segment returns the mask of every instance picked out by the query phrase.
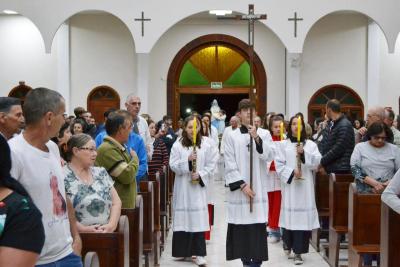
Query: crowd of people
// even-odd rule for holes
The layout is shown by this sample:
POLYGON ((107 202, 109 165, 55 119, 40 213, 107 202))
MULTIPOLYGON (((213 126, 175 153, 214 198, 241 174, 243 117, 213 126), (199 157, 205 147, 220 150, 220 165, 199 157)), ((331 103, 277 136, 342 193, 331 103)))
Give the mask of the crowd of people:
MULTIPOLYGON (((284 253, 297 264, 303 264, 302 255, 308 253, 308 241, 312 230, 327 226, 327 221, 320 221, 315 201, 314 182, 317 173, 352 173, 359 193, 382 193, 382 200, 400 213, 400 119, 390 108, 376 107, 369 109, 365 121, 357 119, 352 122, 341 112, 340 101, 333 99, 327 102, 325 118, 318 118, 311 127, 300 112, 287 120, 283 114, 268 113, 263 116, 256 114, 254 103, 247 99, 240 100, 236 114, 230 118, 228 127, 218 135, 221 125, 213 126, 211 111, 195 112, 178 122, 179 127, 174 130, 172 118, 166 115, 160 120, 154 120, 149 114, 140 114, 141 99, 134 95, 128 95, 124 109, 109 109, 104 114, 104 123, 97 125, 91 113, 80 106, 74 109, 74 117, 65 114, 65 100, 58 92, 44 88, 30 90, 22 104, 19 99, 0 96, 0 266, 65 266, 82 266, 80 232, 110 233, 116 230, 122 208, 134 208, 139 182, 169 166, 175 174, 173 197, 172 257, 192 260, 199 266, 206 265, 206 240, 210 238, 213 197, 213 180, 219 175, 225 177, 227 221, 226 260, 240 259, 244 266, 259 266, 268 259, 268 242, 275 243, 282 240, 284 253)), ((364 257, 365 263, 370 265, 372 258, 364 257)))

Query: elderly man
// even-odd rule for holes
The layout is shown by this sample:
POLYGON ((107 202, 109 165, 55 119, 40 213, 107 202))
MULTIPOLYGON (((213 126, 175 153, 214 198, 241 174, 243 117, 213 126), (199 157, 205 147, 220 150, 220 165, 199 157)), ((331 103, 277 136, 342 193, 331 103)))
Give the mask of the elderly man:
POLYGON ((143 139, 144 143, 145 143, 148 157, 148 159, 151 159, 152 152, 153 148, 150 134, 146 120, 140 116, 139 115, 141 107, 141 99, 133 94, 129 94, 127 98, 125 105, 125 106, 127 110, 131 115, 133 120, 133 132, 140 135, 143 139))
POLYGON ((11 175, 23 185, 42 214, 42 220, 45 231, 45 243, 38 261, 38 266, 82 266, 80 255, 81 249, 81 242, 76 224, 75 214, 71 201, 66 198, 64 180, 64 175, 61 164, 59 149, 50 139, 58 135, 60 128, 64 124, 65 100, 58 92, 44 88, 38 88, 32 90, 27 94, 23 108, 26 125, 24 132, 9 141, 12 159, 12 166, 11 175))
MULTIPOLYGON (((368 109, 366 122, 366 126, 362 127, 358 130, 358 134, 356 136, 356 143, 363 142, 367 141, 366 132, 367 134, 367 128, 375 122, 384 122, 386 116, 385 111, 386 110, 382 107, 376 106, 378 107, 373 107, 369 109, 368 109)), ((387 137, 387 142, 393 143, 393 135, 387 137)))
POLYGON ((395 115, 392 109, 390 108, 385 108, 385 113, 384 122, 391 130, 393 134, 393 144, 399 147, 400 149, 400 132, 393 124, 395 119, 395 115))
POLYGON ((20 133, 20 132, 24 126, 25 121, 24 118, 21 105, 21 101, 19 99, 11 97, 0 97, 0 134, 4 136, 6 140, 10 139, 16 134, 20 133))

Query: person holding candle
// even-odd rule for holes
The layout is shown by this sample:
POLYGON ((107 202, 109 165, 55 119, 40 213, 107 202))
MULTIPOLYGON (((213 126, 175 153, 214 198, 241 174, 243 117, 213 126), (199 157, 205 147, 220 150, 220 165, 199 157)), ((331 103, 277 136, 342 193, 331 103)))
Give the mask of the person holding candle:
MULTIPOLYGON (((275 162, 271 160, 267 165, 268 172, 266 182, 266 190, 268 193, 268 229, 269 235, 268 239, 270 243, 276 243, 280 241, 281 235, 279 226, 279 222, 281 203, 281 182, 276 171, 275 162)), ((279 142, 285 140, 284 118, 280 115, 274 115, 270 117, 269 126, 269 130, 272 135, 272 140, 275 142, 279 142)))
POLYGON ((173 223, 172 256, 185 259, 195 256, 195 263, 200 266, 206 266, 206 260, 205 259, 206 253, 205 232, 209 230, 209 225, 207 203, 207 188, 215 167, 218 157, 217 150, 201 136, 201 122, 198 117, 193 115, 186 118, 184 122, 184 129, 182 133, 182 137, 177 140, 172 147, 170 158, 170 165, 171 169, 175 174, 175 180, 173 194, 173 223))
POLYGON ((289 128, 286 140, 278 144, 277 149, 277 154, 275 160, 275 168, 281 180, 282 201, 281 205, 279 225, 282 229, 283 237, 283 247, 285 252, 289 258, 293 257, 290 251, 294 251, 294 262, 297 266, 303 263, 302 254, 308 253, 309 241, 312 230, 320 227, 319 222, 315 199, 313 176, 313 171, 315 171, 320 163, 321 155, 316 144, 312 141, 306 139, 304 122, 299 115, 290 119, 289 128))

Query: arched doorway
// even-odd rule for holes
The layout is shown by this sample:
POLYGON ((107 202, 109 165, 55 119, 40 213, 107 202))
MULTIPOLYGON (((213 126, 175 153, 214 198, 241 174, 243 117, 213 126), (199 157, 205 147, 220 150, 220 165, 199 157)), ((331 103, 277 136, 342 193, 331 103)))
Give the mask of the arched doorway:
POLYGON ((29 91, 33 89, 31 87, 26 85, 24 81, 20 81, 18 86, 17 86, 12 89, 8 95, 9 97, 13 97, 18 98, 21 100, 22 106, 23 104, 26 96, 29 91))
POLYGON ((112 88, 108 86, 104 85, 103 86, 99 86, 93 89, 89 94, 87 100, 87 105, 88 109, 92 114, 96 121, 96 123, 100 123, 104 122, 104 112, 111 108, 120 109, 120 98, 118 93, 112 88))
MULTIPOLYGON (((212 97, 224 102, 219 103, 222 109, 231 109, 236 110, 237 106, 238 100, 250 96, 251 87, 255 87, 254 97, 256 101, 257 111, 261 114, 265 113, 266 109, 266 73, 263 65, 256 52, 254 58, 254 86, 250 86, 248 45, 242 41, 234 37, 221 34, 210 34, 198 38, 190 42, 179 51, 173 60, 168 73, 167 84, 167 111, 174 119, 175 124, 179 117, 186 115, 186 107, 181 103, 189 103, 197 107, 210 107, 212 97)), ((196 110, 201 113, 204 110, 196 110)), ((227 116, 231 115, 228 111, 227 116)))
POLYGON ((337 84, 332 84, 324 87, 320 89, 312 96, 308 105, 308 120, 310 124, 313 123, 316 118, 323 118, 325 114, 326 110, 326 103, 331 99, 336 99, 340 101, 341 105, 341 111, 347 116, 349 120, 353 121, 356 119, 364 119, 364 105, 360 97, 355 91, 348 87, 343 85, 337 84))

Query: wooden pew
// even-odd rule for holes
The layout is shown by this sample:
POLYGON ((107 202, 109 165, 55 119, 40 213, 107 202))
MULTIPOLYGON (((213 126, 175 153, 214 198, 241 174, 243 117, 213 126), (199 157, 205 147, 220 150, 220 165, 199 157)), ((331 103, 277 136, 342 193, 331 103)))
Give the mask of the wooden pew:
POLYGON ((89 252, 93 251, 97 253, 100 263, 100 267, 129 267, 129 224, 127 216, 121 216, 119 220, 118 228, 116 232, 112 233, 80 233, 82 241, 82 255, 85 256, 89 252))
POLYGON ((329 185, 329 258, 328 262, 331 267, 338 267, 339 254, 340 248, 340 241, 342 236, 348 232, 348 203, 349 185, 354 181, 354 177, 350 174, 340 174, 336 175, 332 173, 330 176, 329 185))
POLYGON ((400 266, 400 253, 396 250, 400 248, 400 214, 397 213, 383 202, 382 201, 381 208, 381 217, 380 240, 380 257, 381 261, 380 266, 383 267, 396 267, 400 266))
POLYGON ((129 267, 143 267, 143 200, 141 195, 136 196, 136 207, 133 209, 121 209, 121 215, 127 216, 129 221, 130 247, 130 262, 129 267))
POLYGON ((170 208, 169 209, 169 220, 170 218, 169 224, 173 223, 172 222, 172 203, 173 191, 175 175, 173 171, 169 168, 168 169, 168 203, 170 208))
POLYGON ((153 213, 154 206, 153 201, 154 197, 153 182, 149 181, 140 181, 140 194, 143 199, 143 253, 145 257, 145 267, 154 266, 154 242, 153 238, 154 228, 154 211, 153 213))
POLYGON ((357 267, 362 266, 362 255, 370 254, 379 255, 380 251, 380 236, 381 194, 362 194, 357 192, 355 183, 351 183, 349 187, 348 229, 349 239, 349 246, 348 250, 349 256, 349 267, 357 267))
POLYGON ((84 258, 84 262, 83 266, 86 267, 100 267, 99 260, 97 254, 98 253, 92 252, 87 252, 85 257, 84 258))
POLYGON ((153 219, 154 227, 153 237, 154 253, 154 261, 155 265, 159 265, 159 261, 161 252, 161 225, 160 204, 160 175, 158 171, 156 174, 150 174, 148 175, 149 181, 153 182, 154 195, 153 193, 153 211, 154 217, 153 215, 154 221, 153 219))
POLYGON ((163 251, 165 246, 165 242, 167 233, 167 225, 169 221, 168 208, 167 200, 168 188, 167 189, 168 183, 166 177, 166 173, 167 169, 164 165, 163 170, 163 171, 160 175, 160 213, 161 233, 161 250, 163 251))
MULTIPOLYGON (((323 175, 318 172, 315 179, 315 196, 316 204, 318 211, 318 213, 320 220, 327 220, 329 217, 329 175, 323 175)), ((320 252, 320 239, 324 236, 328 238, 328 233, 320 228, 312 231, 312 235, 311 238, 310 243, 316 251, 320 252)))

